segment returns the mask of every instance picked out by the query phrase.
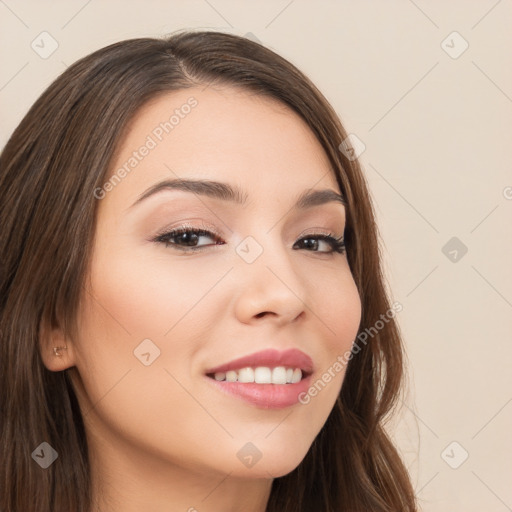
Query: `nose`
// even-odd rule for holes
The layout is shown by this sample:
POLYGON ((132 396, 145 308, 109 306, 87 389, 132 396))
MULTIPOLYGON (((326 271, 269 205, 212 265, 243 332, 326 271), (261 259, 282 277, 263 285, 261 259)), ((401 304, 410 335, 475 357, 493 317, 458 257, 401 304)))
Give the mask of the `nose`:
POLYGON ((287 253, 288 249, 282 247, 278 250, 271 250, 266 248, 257 260, 249 264, 242 260, 237 262, 237 267, 233 277, 235 281, 235 314, 240 322, 248 324, 269 321, 277 325, 283 325, 296 321, 305 316, 307 293, 303 277, 300 273, 299 261, 293 261, 287 253))

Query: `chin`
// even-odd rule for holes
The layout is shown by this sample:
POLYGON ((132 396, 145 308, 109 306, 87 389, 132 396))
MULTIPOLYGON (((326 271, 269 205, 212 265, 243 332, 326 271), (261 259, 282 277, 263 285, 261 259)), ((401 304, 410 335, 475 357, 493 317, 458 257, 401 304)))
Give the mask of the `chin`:
POLYGON ((238 476, 242 478, 276 478, 284 476, 290 473, 297 468, 306 456, 309 446, 305 448, 301 446, 288 446, 284 452, 282 448, 277 450, 269 447, 259 453, 255 450, 251 453, 251 447, 247 446, 247 454, 252 453, 252 460, 250 455, 244 456, 244 453, 239 454, 242 450, 237 451, 237 458, 231 468, 232 476, 238 476))

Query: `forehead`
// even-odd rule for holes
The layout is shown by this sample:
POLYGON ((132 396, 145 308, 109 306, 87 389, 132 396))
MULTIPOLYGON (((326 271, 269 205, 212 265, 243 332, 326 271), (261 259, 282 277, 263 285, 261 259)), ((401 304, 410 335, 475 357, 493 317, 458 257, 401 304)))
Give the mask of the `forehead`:
POLYGON ((304 120, 286 105, 276 100, 240 88, 203 86, 166 93, 148 102, 134 117, 121 143, 110 172, 111 176, 123 166, 129 175, 111 195, 134 201, 142 190, 162 179, 175 178, 204 178, 236 184, 251 196, 260 194, 271 197, 288 193, 294 196, 303 189, 329 186, 337 190, 337 183, 329 161, 322 147, 304 120))

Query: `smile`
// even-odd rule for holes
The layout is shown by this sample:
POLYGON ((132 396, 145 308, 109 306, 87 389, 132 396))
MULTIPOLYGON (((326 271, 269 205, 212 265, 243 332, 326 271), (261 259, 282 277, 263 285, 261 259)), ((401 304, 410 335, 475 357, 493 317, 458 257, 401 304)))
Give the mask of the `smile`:
POLYGON ((312 359, 302 351, 295 349, 280 351, 273 349, 268 349, 242 357, 208 370, 205 375, 208 383, 227 395, 236 398, 263 409, 279 409, 292 406, 299 402, 298 396, 309 388, 313 367, 312 359))
MULTIPOLYGON (((273 368, 261 366, 256 368, 248 367, 237 370, 230 370, 226 372, 217 372, 213 374, 213 378, 218 381, 264 384, 293 384, 299 382, 302 378, 302 372, 300 368, 288 368, 280 366, 273 368)), ((212 377, 212 373, 207 375, 212 377)))

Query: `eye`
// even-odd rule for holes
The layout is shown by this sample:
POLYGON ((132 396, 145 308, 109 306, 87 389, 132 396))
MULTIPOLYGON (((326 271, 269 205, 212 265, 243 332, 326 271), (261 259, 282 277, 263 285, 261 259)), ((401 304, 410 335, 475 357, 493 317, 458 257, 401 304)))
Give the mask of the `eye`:
POLYGON ((302 243, 307 247, 314 250, 308 252, 317 252, 330 254, 336 252, 342 254, 344 253, 346 248, 344 238, 343 236, 339 238, 334 237, 332 234, 310 234, 300 239, 294 246, 295 249, 298 244, 302 243), (317 249, 322 246, 327 245, 331 247, 331 250, 325 251, 317 249))
MULTIPOLYGON (((225 243, 220 236, 216 233, 207 229, 182 226, 167 232, 162 233, 156 236, 153 241, 184 252, 196 252, 212 245, 224 245, 225 243), (203 243, 199 243, 203 239, 208 239, 213 240, 213 244, 203 243)), ((305 249, 309 252, 317 252, 327 254, 331 254, 335 252, 342 254, 345 252, 345 244, 343 236, 338 239, 331 234, 309 234, 303 237, 296 242, 293 247, 295 249, 305 249), (329 250, 319 250, 326 245, 331 248, 329 250)))
POLYGON ((157 236, 153 241, 165 244, 166 247, 172 246, 177 249, 186 252, 197 251, 209 245, 220 245, 224 244, 220 236, 206 229, 191 228, 183 226, 157 236), (214 244, 199 244, 200 240, 207 238, 214 240, 214 244))

